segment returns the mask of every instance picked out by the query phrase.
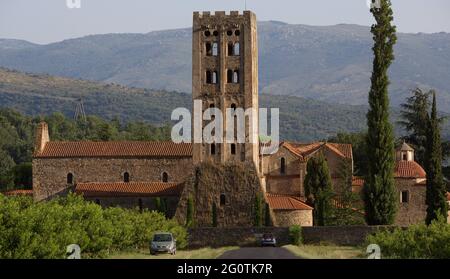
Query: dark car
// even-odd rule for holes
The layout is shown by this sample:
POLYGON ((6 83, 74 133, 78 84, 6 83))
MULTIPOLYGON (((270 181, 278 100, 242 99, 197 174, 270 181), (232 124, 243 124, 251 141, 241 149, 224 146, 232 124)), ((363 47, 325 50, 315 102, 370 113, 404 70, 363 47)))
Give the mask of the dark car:
POLYGON ((153 256, 157 253, 169 253, 173 255, 175 255, 176 251, 176 241, 171 233, 156 233, 153 238, 150 245, 150 252, 153 256))
POLYGON ((263 234, 261 241, 261 246, 271 246, 276 247, 276 240, 273 234, 265 233, 267 234, 263 234))

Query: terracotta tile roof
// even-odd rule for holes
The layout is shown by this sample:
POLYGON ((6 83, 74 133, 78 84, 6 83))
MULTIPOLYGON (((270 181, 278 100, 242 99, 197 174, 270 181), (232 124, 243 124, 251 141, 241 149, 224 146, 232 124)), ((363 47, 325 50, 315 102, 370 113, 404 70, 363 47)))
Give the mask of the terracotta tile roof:
POLYGON ((397 161, 395 165, 394 176, 397 178, 426 178, 426 174, 424 170, 417 162, 413 161, 397 161))
POLYGON ((305 159, 304 158, 300 150, 297 150, 299 149, 295 147, 292 143, 288 142, 284 142, 280 145, 284 147, 297 156, 301 159, 305 159))
POLYGON ((21 190, 17 189, 15 190, 11 190, 3 192, 2 193, 3 195, 8 196, 18 196, 22 195, 27 196, 32 196, 33 194, 33 190, 21 190))
POLYGON ((78 183, 75 188, 75 192, 81 194, 81 193, 86 197, 129 197, 144 196, 148 197, 157 196, 179 196, 183 188, 183 184, 156 182, 114 182, 110 183, 106 182, 95 182, 91 183, 78 183))
POLYGON ((364 184, 364 179, 362 177, 358 177, 354 176, 352 179, 352 186, 358 187, 362 187, 364 184))
POLYGON ((276 195, 268 194, 267 196, 267 200, 271 209, 276 210, 312 210, 313 208, 305 203, 300 198, 292 196, 288 196, 276 195))
POLYGON ((282 145, 295 154, 300 157, 303 158, 307 157, 322 148, 327 148, 341 157, 346 158, 352 159, 352 145, 350 144, 329 143, 323 142, 317 142, 305 144, 299 143, 287 142, 283 142, 282 145))
POLYGON ((175 157, 187 157, 192 156, 192 144, 184 143, 177 144, 169 141, 165 142, 134 141, 118 142, 91 142, 87 141, 71 142, 59 142, 53 141, 46 144, 42 152, 34 156, 37 157, 64 157, 145 157, 156 157, 160 156, 175 157))

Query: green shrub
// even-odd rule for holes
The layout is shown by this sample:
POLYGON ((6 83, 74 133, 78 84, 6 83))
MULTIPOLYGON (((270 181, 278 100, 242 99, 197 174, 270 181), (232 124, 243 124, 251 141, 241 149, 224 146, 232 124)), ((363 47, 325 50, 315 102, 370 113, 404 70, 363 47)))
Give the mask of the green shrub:
POLYGON ((194 203, 193 199, 191 195, 189 195, 187 202, 186 220, 186 227, 188 227, 189 228, 194 226, 194 203))
POLYGON ((265 215, 264 225, 268 227, 272 226, 272 222, 270 212, 270 207, 268 203, 265 203, 264 217, 265 215))
POLYGON ((410 226, 409 228, 405 229, 397 228, 393 231, 381 231, 367 237, 367 244, 376 244, 380 246, 382 257, 387 258, 416 259, 418 258, 423 259, 445 259, 450 258, 450 225, 446 223, 445 218, 441 217, 438 220, 434 221, 428 227, 424 224, 410 226))
POLYGON ((98 204, 85 201, 82 197, 70 194, 65 198, 60 198, 46 202, 34 203, 30 197, 6 197, 0 194, 0 258, 66 258, 66 247, 71 244, 77 244, 81 247, 82 257, 89 258, 105 257, 112 250, 147 247, 154 233, 158 231, 171 231, 177 240, 178 248, 183 249, 187 244, 187 231, 174 220, 168 220, 160 212, 144 210, 141 214, 137 209, 108 208, 103 210, 98 204))
POLYGON ((302 232, 301 227, 298 225, 294 225, 289 228, 289 236, 292 244, 297 246, 302 244, 303 243, 302 232))

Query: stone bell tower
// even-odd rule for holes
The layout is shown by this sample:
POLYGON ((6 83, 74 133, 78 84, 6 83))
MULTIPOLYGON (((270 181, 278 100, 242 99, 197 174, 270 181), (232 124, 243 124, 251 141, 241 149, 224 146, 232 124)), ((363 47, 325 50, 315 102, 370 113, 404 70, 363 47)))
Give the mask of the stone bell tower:
MULTIPOLYGON (((216 12, 212 14, 208 12, 194 12, 193 16, 192 81, 192 91, 193 101, 202 104, 202 113, 209 108, 217 108, 221 110, 224 130, 221 143, 194 143, 193 150, 193 156, 194 164, 204 161, 220 163, 233 161, 252 162, 258 167, 259 144, 258 137, 258 63, 257 24, 255 14, 249 11, 244 11, 242 15, 236 11, 231 11, 229 15, 224 12, 216 12), (225 142, 227 121, 233 121, 235 130, 240 124, 245 126, 245 141, 239 143, 236 138, 233 142, 225 142), (252 108, 255 115, 237 120, 236 115, 227 120, 226 113, 226 108, 246 110, 252 108)), ((201 122, 202 130, 213 120, 197 120, 199 124, 201 122)))

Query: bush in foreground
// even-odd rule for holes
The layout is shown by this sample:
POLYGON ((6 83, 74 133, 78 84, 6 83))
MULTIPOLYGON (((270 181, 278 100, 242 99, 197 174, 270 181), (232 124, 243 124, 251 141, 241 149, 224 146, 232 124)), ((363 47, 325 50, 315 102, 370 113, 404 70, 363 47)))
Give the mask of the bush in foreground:
POLYGON ((297 246, 302 244, 303 242, 302 235, 302 231, 300 226, 298 225, 294 225, 289 228, 289 236, 292 244, 297 246))
POLYGON ((367 241, 370 244, 376 244, 380 246, 381 250, 381 254, 383 258, 419 259, 439 259, 450 258, 450 226, 442 216, 438 220, 434 221, 428 227, 424 224, 414 225, 406 229, 397 228, 393 231, 382 231, 372 235, 368 236, 367 241))
POLYGON ((187 234, 184 228, 180 226, 173 220, 167 220, 162 214, 152 211, 142 211, 118 208, 110 208, 104 209, 95 203, 84 201, 82 197, 73 195, 46 202, 34 203, 30 197, 6 197, 0 194, 0 258, 66 258, 66 247, 71 244, 77 244, 81 247, 82 257, 89 258, 105 257, 112 250, 146 247, 151 238, 156 231, 171 231, 177 239, 177 248, 185 248, 187 234))

